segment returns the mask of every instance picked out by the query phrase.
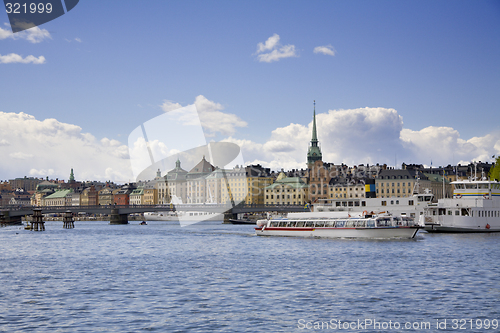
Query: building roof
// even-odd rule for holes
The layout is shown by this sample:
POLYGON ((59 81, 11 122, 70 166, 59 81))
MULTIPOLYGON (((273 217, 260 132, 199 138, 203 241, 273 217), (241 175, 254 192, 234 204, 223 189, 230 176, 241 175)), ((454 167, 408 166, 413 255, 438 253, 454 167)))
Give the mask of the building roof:
POLYGON ((280 179, 275 180, 277 181, 276 182, 270 185, 265 188, 266 189, 272 190, 278 187, 284 186, 288 188, 292 188, 299 189, 306 188, 309 186, 299 177, 284 177, 280 179))
POLYGON ((189 174, 207 174, 213 172, 215 169, 216 168, 207 161, 206 160, 204 155, 202 159, 202 160, 189 171, 189 174))
POLYGON ((64 198, 69 193, 73 191, 70 189, 66 190, 58 190, 56 191, 52 194, 44 198, 46 199, 51 199, 64 198))

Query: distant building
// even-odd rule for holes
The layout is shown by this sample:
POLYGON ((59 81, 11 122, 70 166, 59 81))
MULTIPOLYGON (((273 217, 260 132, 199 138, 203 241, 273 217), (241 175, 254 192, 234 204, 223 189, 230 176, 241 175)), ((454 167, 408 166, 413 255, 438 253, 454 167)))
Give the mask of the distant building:
MULTIPOLYGON (((172 195, 181 199, 183 203, 187 203, 187 177, 188 171, 181 168, 181 163, 179 159, 177 159, 175 168, 167 173, 166 178, 166 186, 168 186, 168 195, 163 199, 164 203, 170 203, 172 195)), ((163 186, 161 182, 159 185, 159 190, 163 186)))
POLYGON ((265 205, 302 205, 308 202, 308 194, 309 186, 299 177, 288 177, 282 172, 273 184, 265 188, 265 205))
POLYGON ((186 179, 187 181, 187 203, 207 203, 206 190, 206 177, 214 171, 216 168, 207 161, 206 160, 204 155, 202 160, 188 172, 186 179))
POLYGON ((321 199, 328 199, 328 187, 331 177, 329 170, 324 164, 322 160, 322 155, 317 136, 315 111, 315 107, 314 105, 313 121, 312 136, 307 155, 307 164, 309 172, 308 177, 309 184, 308 199, 311 202, 316 202, 321 199))
POLYGON ((43 206, 66 206, 66 197, 69 193, 73 191, 72 189, 66 189, 64 190, 57 190, 53 193, 50 195, 46 196, 43 200, 44 201, 43 206))
POLYGON ((23 189, 25 191, 32 192, 36 191, 36 188, 38 184, 42 182, 42 180, 40 179, 31 177, 29 178, 25 176, 24 178, 16 178, 8 181, 10 185, 13 190, 19 189, 23 189))

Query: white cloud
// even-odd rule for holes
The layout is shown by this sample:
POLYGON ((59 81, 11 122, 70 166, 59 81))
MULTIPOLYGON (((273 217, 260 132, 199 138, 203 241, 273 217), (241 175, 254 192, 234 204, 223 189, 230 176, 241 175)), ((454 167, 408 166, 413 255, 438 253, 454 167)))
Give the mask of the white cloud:
POLYGON ((283 58, 294 57, 298 57, 296 50, 294 45, 282 45, 279 43, 280 37, 278 34, 275 34, 267 39, 265 43, 258 43, 257 46, 257 52, 256 52, 259 62, 270 62, 277 61, 283 58))
POLYGON ((261 52, 273 50, 278 44, 280 39, 279 35, 275 33, 275 34, 267 39, 265 43, 258 43, 257 48, 258 46, 257 53, 261 53, 261 52))
POLYGON ((130 164, 128 157, 128 147, 115 140, 105 138, 98 140, 92 135, 88 133, 82 133, 82 129, 78 126, 60 122, 55 119, 38 120, 33 116, 23 113, 10 113, 0 112, 0 142, 7 142, 11 144, 0 146, 0 153, 8 158, 0 160, 0 174, 7 178, 20 177, 24 175, 37 176, 52 176, 67 180, 70 168, 74 167, 77 180, 110 180, 124 182, 131 180, 132 176, 130 164))
MULTIPOLYGON (((317 113, 317 132, 323 156, 323 161, 337 164, 344 163, 350 165, 384 163, 394 167, 395 160, 398 168, 403 162, 407 163, 430 164, 431 159, 434 165, 446 165, 454 163, 477 161, 492 161, 491 155, 500 155, 500 132, 491 133, 481 137, 474 137, 467 140, 461 139, 458 131, 452 128, 430 126, 418 131, 403 128, 403 119, 396 110, 385 108, 359 108, 347 110, 331 110, 327 113, 317 113)), ((269 139, 262 143, 230 137, 224 140, 238 144, 241 148, 247 164, 259 163, 276 170, 298 168, 305 168, 308 145, 311 139, 312 122, 307 125, 293 124, 273 130, 269 139)))
POLYGON ((169 112, 177 109, 182 108, 182 105, 178 103, 174 103, 173 101, 168 100, 164 100, 164 103, 161 105, 160 106, 164 112, 169 112))
POLYGON ((33 168, 29 171, 29 175, 33 177, 43 177, 50 176, 54 175, 55 172, 54 169, 47 169, 49 170, 43 169, 37 169, 33 168))
POLYGON ((79 42, 80 43, 83 41, 81 39, 77 37, 76 39, 75 37, 75 41, 79 42))
POLYGON ((45 63, 45 57, 43 56, 38 57, 38 58, 32 55, 30 55, 25 58, 17 54, 13 53, 10 54, 2 56, 0 53, 0 63, 26 63, 41 64, 45 63))
MULTIPOLYGON (((221 104, 208 100, 204 95, 198 95, 195 99, 194 103, 196 107, 201 123, 205 131, 205 136, 212 137, 219 133, 226 135, 233 135, 236 131, 236 127, 246 127, 247 123, 234 114, 221 112, 224 108, 221 104)), ((182 105, 169 100, 164 100, 164 103, 160 106, 163 111, 170 112, 182 108, 182 105)))
POLYGON ((1 139, 0 142, 0 146, 9 146, 10 144, 10 142, 5 139, 1 139))
POLYGON ((314 48, 313 52, 316 53, 321 53, 327 55, 334 56, 336 52, 332 45, 328 45, 324 46, 318 46, 314 48))
POLYGON ((21 152, 13 152, 15 153, 10 153, 9 156, 15 159, 26 160, 34 156, 32 154, 28 154, 21 152))
POLYGON ((45 29, 41 29, 38 27, 34 27, 20 32, 14 33, 9 29, 10 27, 9 23, 4 23, 5 26, 9 28, 5 29, 0 28, 0 40, 8 38, 14 39, 24 39, 32 43, 39 43, 46 39, 50 39, 52 38, 49 32, 45 29))

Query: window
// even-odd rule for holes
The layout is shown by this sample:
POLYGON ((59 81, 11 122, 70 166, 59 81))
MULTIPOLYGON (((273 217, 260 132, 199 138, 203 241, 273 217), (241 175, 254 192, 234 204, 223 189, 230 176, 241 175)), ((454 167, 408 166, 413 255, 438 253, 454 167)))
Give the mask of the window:
POLYGON ((408 204, 410 205, 414 205, 414 201, 413 200, 409 200, 408 204))
POLYGON ((387 202, 386 201, 382 201, 381 204, 382 206, 386 206, 387 204, 387 202))

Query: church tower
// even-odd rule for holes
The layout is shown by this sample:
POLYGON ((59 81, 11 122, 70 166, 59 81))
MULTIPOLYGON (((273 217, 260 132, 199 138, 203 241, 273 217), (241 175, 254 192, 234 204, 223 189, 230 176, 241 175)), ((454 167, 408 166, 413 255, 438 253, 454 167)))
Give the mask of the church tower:
POLYGON ((311 169, 315 162, 316 161, 321 161, 322 159, 322 155, 320 147, 318 145, 317 133, 316 126, 315 105, 315 100, 314 102, 313 123, 312 138, 309 147, 307 155, 307 160, 308 168, 311 169))

